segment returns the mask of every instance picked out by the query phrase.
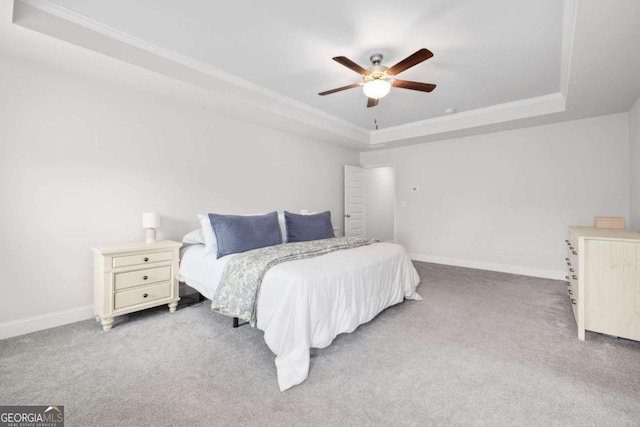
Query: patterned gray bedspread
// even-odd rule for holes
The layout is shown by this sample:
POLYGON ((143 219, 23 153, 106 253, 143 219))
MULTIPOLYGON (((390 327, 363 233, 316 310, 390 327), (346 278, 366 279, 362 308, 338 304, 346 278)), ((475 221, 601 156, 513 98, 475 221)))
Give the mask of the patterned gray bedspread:
POLYGON ((242 253, 230 259, 226 265, 219 285, 214 295, 211 308, 217 312, 249 321, 253 327, 256 322, 256 303, 263 277, 270 268, 283 262, 309 258, 340 250, 349 249, 367 245, 376 241, 350 237, 339 237, 334 238, 305 242, 289 243, 281 245, 271 246, 242 253))

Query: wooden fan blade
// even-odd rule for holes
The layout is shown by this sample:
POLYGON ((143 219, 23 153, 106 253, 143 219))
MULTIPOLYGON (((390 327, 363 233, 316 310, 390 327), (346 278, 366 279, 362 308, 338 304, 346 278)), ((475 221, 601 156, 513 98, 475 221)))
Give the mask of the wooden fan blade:
POLYGON ((392 82, 392 86, 407 89, 421 91, 426 92, 430 92, 437 87, 435 84, 416 82, 396 79, 392 82))
POLYGON ((342 56, 331 58, 335 61, 346 67, 351 69, 361 75, 366 76, 370 74, 370 73, 371 72, 364 68, 347 58, 343 56, 342 56))
POLYGON ((391 67, 387 70, 388 74, 392 75, 396 75, 404 71, 409 68, 414 66, 432 57, 433 53, 427 49, 423 48, 391 67))
POLYGON ((378 105, 378 99, 370 98, 368 98, 367 104, 367 108, 374 107, 378 105))
POLYGON ((326 95, 345 90, 357 87, 362 86, 363 83, 357 83, 353 84, 334 89, 326 91, 319 93, 320 97, 326 95))

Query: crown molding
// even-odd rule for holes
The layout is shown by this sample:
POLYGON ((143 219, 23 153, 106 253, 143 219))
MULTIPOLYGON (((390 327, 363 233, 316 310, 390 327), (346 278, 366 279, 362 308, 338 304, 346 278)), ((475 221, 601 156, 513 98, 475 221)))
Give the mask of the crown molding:
POLYGON ((178 73, 167 64, 168 61, 211 78, 205 88, 219 90, 228 96, 239 96, 250 102, 252 106, 314 126, 317 126, 364 144, 369 144, 369 130, 312 107, 224 71, 145 41, 109 25, 57 4, 49 0, 15 0, 14 22, 59 38, 64 34, 67 41, 116 58, 189 83, 202 84, 202 78, 197 79, 187 73, 178 73), (73 37, 73 28, 56 29, 52 26, 70 23, 104 36, 100 41, 73 37), (115 49, 107 44, 114 41, 140 50, 167 61, 151 61, 149 57, 137 59, 135 53, 125 51, 121 48, 115 49), (60 19, 57 24, 44 23, 37 19, 28 19, 34 9, 60 19), (37 21, 37 29, 31 25, 37 21), (238 88, 244 93, 237 93, 238 88))
POLYGON ((355 148, 380 148, 386 143, 385 148, 409 142, 420 143, 420 137, 443 135, 458 131, 479 129, 484 126, 510 122, 516 120, 562 112, 566 110, 566 102, 578 4, 579 0, 564 0, 563 28, 561 54, 561 79, 559 92, 547 95, 495 105, 447 116, 443 116, 378 130, 369 130, 211 66, 152 44, 118 29, 49 0, 14 0, 14 22, 18 24, 169 77, 200 87, 215 94, 213 98, 220 112, 255 120, 268 127, 271 123, 277 128, 312 137, 324 135, 324 139, 355 148))
POLYGON ((563 28, 561 51, 561 75, 560 92, 565 98, 567 97, 573 49, 575 37, 575 30, 578 13, 578 4, 579 0, 564 0, 563 21, 562 30, 563 28))
POLYGON ((449 116, 443 116, 375 131, 371 135, 371 145, 386 143, 424 136, 456 131, 526 118, 561 112, 566 109, 566 99, 560 92, 552 94, 515 101, 459 113, 449 116))

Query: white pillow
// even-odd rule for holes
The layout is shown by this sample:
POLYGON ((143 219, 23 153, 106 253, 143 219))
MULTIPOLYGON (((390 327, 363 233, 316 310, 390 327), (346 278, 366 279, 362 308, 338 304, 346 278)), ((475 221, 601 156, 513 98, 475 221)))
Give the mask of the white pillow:
POLYGON ((186 244, 205 244, 204 235, 203 237, 202 227, 197 229, 190 232, 183 237, 182 242, 186 244))
POLYGON ((201 229, 204 241, 205 247, 205 255, 212 253, 217 256, 217 240, 211 223, 208 215, 204 215, 198 214, 197 217, 201 224, 201 229))
MULTIPOLYGON (((205 247, 205 255, 212 253, 217 255, 217 239, 208 215, 197 214, 197 216, 201 224, 201 229, 205 247)), ((284 213, 278 213, 278 219, 283 243, 286 243, 287 239, 286 227, 284 213)), ((249 214, 244 216, 264 215, 261 213, 259 214, 249 214)))
POLYGON ((278 219, 280 227, 282 238, 282 242, 284 243, 288 242, 287 241, 286 223, 285 218, 283 211, 282 213, 278 213, 278 219))

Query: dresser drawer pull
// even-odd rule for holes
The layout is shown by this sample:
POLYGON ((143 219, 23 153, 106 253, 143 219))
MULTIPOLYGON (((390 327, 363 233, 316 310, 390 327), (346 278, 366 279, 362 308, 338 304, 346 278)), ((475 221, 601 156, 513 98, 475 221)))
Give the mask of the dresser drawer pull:
POLYGON ((571 295, 573 294, 572 290, 568 290, 568 294, 571 295))
POLYGON ((569 262, 567 262, 567 265, 569 266, 573 265, 569 262))
POLYGON ((143 298, 147 298, 149 296, 148 293, 144 293, 143 296, 143 298))
POLYGON ((572 277, 575 281, 576 280, 578 279, 576 275, 572 275, 572 277))
POLYGON ((572 251, 573 255, 578 255, 577 251, 572 251))
POLYGON ((148 256, 147 258, 146 256, 144 259, 144 262, 148 262, 149 260, 148 256))
POLYGON ((569 277, 568 275, 564 277, 568 280, 570 280, 570 276, 569 277))
POLYGON ((565 259, 568 263, 570 260, 569 258, 565 258, 565 259))
POLYGON ((571 301, 571 303, 575 305, 576 303, 575 299, 572 298, 571 301))
POLYGON ((572 246, 570 246, 570 250, 574 251, 572 250, 576 249, 572 246))
POLYGON ((571 287, 571 282, 567 281, 566 283, 567 287, 571 287))
POLYGON ((575 270, 572 268, 569 269, 570 272, 574 272, 575 270))
POLYGON ((148 278, 148 277, 146 274, 144 277, 143 275, 143 280, 147 280, 148 278))

